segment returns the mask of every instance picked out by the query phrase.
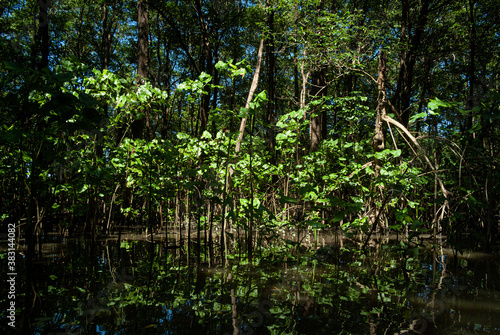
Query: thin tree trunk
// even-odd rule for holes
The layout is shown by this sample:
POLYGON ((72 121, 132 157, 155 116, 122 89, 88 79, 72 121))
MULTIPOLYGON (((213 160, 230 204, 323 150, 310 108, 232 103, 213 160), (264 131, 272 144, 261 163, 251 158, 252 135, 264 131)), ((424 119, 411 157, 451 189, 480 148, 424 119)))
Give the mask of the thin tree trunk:
POLYGON ((138 55, 137 72, 139 77, 146 79, 148 78, 148 53, 149 31, 148 27, 149 23, 148 16, 148 12, 145 0, 137 0, 138 22, 137 20, 138 28, 138 55))
MULTIPOLYGON (((320 144, 326 129, 323 129, 323 117, 325 117, 325 123, 326 121, 326 113, 318 112, 321 107, 317 106, 310 112, 315 116, 311 116, 310 127, 310 145, 309 152, 313 152, 317 150, 320 144)), ((311 95, 313 99, 317 99, 322 97, 326 95, 326 90, 325 67, 321 66, 320 68, 315 70, 312 74, 312 80, 311 95)), ((321 0, 317 2, 316 10, 317 10, 319 17, 324 7, 323 1, 321 0)))
POLYGON ((48 8, 48 0, 38 0, 39 10, 38 24, 38 29, 35 38, 35 59, 37 59, 40 51, 41 57, 37 63, 38 67, 40 70, 48 67, 49 53, 50 50, 49 45, 49 31, 48 8))
MULTIPOLYGON (((261 39, 260 44, 258 51, 257 60, 255 71, 252 83, 249 92, 245 106, 245 109, 248 109, 253 98, 253 96, 257 88, 260 73, 261 63, 264 46, 264 39, 261 39)), ((238 136, 235 148, 235 153, 239 152, 241 148, 241 144, 243 137, 247 120, 246 115, 242 120, 240 125, 239 132, 239 136, 238 136)), ((234 169, 231 169, 231 176, 234 169)))
POLYGON ((80 61, 82 61, 81 55, 82 49, 82 35, 84 19, 84 8, 85 8, 82 4, 82 8, 80 10, 80 14, 78 27, 77 40, 77 44, 76 49, 77 59, 80 61))
MULTIPOLYGON (((377 87, 378 87, 378 99, 376 119, 375 128, 375 132, 373 137, 372 142, 373 149, 375 153, 385 150, 385 138, 383 130, 383 120, 386 113, 386 105, 387 101, 386 96, 386 84, 387 76, 386 55, 384 51, 382 51, 379 59, 377 87)), ((379 174, 381 167, 381 162, 375 157, 375 178, 377 178, 379 174)))
POLYGON ((237 302, 234 285, 232 282, 232 275, 230 272, 227 277, 227 282, 230 283, 231 287, 230 295, 231 299, 231 314, 233 330, 233 335, 239 335, 239 324, 237 309, 237 302))
MULTIPOLYGON (((469 110, 469 114, 466 120, 466 129, 468 130, 472 129, 473 123, 473 114, 472 110, 474 106, 474 99, 475 79, 476 81, 475 74, 476 42, 475 40, 476 36, 475 16, 474 12, 474 8, 475 0, 469 0, 469 24, 470 28, 469 37, 469 56, 470 60, 468 72, 469 89, 467 103, 467 107, 469 110)), ((475 137, 475 132, 472 136, 475 137)))
MULTIPOLYGON (((323 135, 323 117, 326 116, 322 112, 318 112, 319 107, 312 111, 316 115, 311 118, 310 127, 310 152, 313 152, 317 150, 322 139, 323 135)), ((320 69, 312 73, 312 83, 311 94, 315 100, 326 95, 326 89, 325 68, 320 69)))
MULTIPOLYGON (((253 251, 253 235, 254 215, 253 217, 254 209, 253 201, 255 189, 254 191, 253 173, 253 169, 252 165, 253 161, 253 140, 252 142, 253 137, 251 137, 250 140, 251 141, 250 145, 251 147, 250 152, 249 163, 250 185, 250 207, 249 205, 250 213, 250 217, 248 229, 247 250, 248 248, 248 261, 250 265, 252 265, 253 251)), ((251 128, 251 132, 253 132, 255 120, 255 116, 252 116, 251 128)))
POLYGON ((102 7, 103 14, 102 17, 102 40, 101 45, 102 53, 101 58, 102 56, 102 69, 107 70, 109 66, 109 61, 111 46, 111 24, 108 22, 109 18, 109 14, 108 5, 106 1, 102 7))
MULTIPOLYGON (((201 0, 196 0, 195 3, 201 34, 201 44, 202 56, 200 60, 200 64, 199 69, 212 76, 214 71, 212 44, 210 43, 208 22, 211 18, 209 17, 204 21, 204 12, 202 6, 201 0)), ((206 93, 202 95, 199 111, 199 125, 198 134, 200 138, 207 128, 208 124, 210 106, 210 102, 212 94, 212 90, 208 85, 205 89, 206 93)))
POLYGON ((274 77, 275 69, 275 55, 273 34, 274 30, 274 12, 272 8, 268 18, 268 27, 270 36, 267 41, 267 50, 266 57, 267 55, 268 78, 268 89, 269 97, 268 95, 267 115, 266 119, 267 141, 268 147, 271 154, 273 161, 275 156, 275 135, 273 129, 273 125, 275 117, 275 81, 274 77))
MULTIPOLYGON (((138 84, 140 85, 144 79, 148 79, 148 44, 149 40, 148 35, 149 35, 148 28, 148 12, 145 0, 137 0, 137 5, 138 17, 137 21, 138 27, 138 51, 137 66, 138 84)), ((133 138, 145 138, 145 131, 149 126, 149 112, 146 108, 146 115, 144 118, 135 120, 132 124, 132 132, 133 138)))
POLYGON ((429 10, 430 0, 421 0, 417 20, 414 30, 412 27, 412 22, 410 22, 410 5, 409 0, 402 0, 401 42, 402 46, 409 48, 402 52, 400 59, 400 70, 397 88, 394 98, 399 99, 400 115, 400 120, 403 126, 407 128, 409 123, 412 87, 413 83, 414 71, 417 59, 420 51, 423 38, 425 25, 427 22, 429 10), (411 31, 414 31, 413 36, 411 31))
MULTIPOLYGON (((372 139, 372 146, 375 153, 383 151, 385 148, 385 138, 383 128, 383 121, 386 114, 386 106, 387 102, 386 97, 386 84, 387 76, 386 55, 384 51, 381 51, 378 68, 378 78, 377 83, 378 93, 375 129, 374 135, 372 139)), ((382 206, 378 206, 375 199, 373 198, 369 200, 372 208, 370 217, 372 226, 370 233, 365 244, 368 242, 370 236, 379 224, 385 229, 384 225, 380 223, 380 219, 383 209, 385 201, 384 200, 382 206)), ((375 171, 374 178, 378 178, 382 165, 381 161, 375 157, 375 164, 374 169, 375 171)), ((382 193, 382 187, 380 187, 380 192, 382 193)))

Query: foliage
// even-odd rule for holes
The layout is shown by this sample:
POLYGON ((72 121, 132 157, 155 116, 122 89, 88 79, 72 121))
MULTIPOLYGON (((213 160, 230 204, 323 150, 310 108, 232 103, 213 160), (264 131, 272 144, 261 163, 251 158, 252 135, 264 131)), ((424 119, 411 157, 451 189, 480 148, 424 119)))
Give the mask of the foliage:
MULTIPOLYGON (((53 222, 62 231, 83 231, 94 235, 136 224, 143 229, 166 225, 179 230, 196 228, 196 234, 219 232, 232 243, 240 232, 275 238, 277 227, 304 229, 342 229, 347 235, 370 234, 374 227, 405 233, 447 232, 456 247, 466 240, 490 248, 498 234, 498 142, 499 134, 498 53, 490 46, 498 45, 498 18, 491 14, 499 6, 490 1, 475 4, 468 13, 463 5, 439 1, 392 3, 384 7, 371 1, 343 2, 325 1, 212 2, 149 2, 149 73, 146 78, 136 78, 137 9, 130 4, 97 3, 103 17, 99 18, 94 5, 78 1, 49 3, 48 22, 27 20, 25 13, 44 13, 40 4, 9 1, 2 13, 2 46, 16 45, 9 51, 2 47, 3 62, 0 68, 1 161, 0 176, 4 188, 0 210, 2 221, 29 222, 22 234, 37 228, 36 234, 49 233, 53 222), (380 92, 376 84, 378 58, 382 49, 387 52, 389 66, 386 107, 389 117, 403 125, 384 124, 385 150, 373 151, 372 138, 380 92), (259 38, 265 39, 265 55, 258 90, 248 109, 244 108, 253 69, 254 54, 259 38), (321 143, 316 151, 308 150, 317 118, 321 118, 321 143), (241 120, 249 118, 240 152, 234 153, 241 120), (47 51, 41 51, 49 39, 48 67, 39 68, 47 51), (322 88, 316 84, 321 72, 325 76, 322 88), (48 23, 48 37, 42 31, 48 23)), ((238 244, 244 253, 258 246, 261 240, 238 244)))

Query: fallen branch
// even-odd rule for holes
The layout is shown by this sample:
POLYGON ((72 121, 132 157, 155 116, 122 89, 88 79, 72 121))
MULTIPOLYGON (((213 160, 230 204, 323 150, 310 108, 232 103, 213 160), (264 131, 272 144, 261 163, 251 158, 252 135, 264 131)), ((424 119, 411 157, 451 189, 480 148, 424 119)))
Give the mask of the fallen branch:
POLYGON ((386 122, 395 126, 401 130, 411 142, 414 146, 418 148, 418 149, 424 157, 427 164, 434 173, 438 181, 439 185, 444 197, 447 198, 449 197, 447 196, 453 194, 445 188, 443 183, 441 179, 438 175, 435 166, 431 162, 420 145, 415 137, 409 132, 407 128, 403 126, 403 125, 386 114, 382 115, 382 119, 386 122))

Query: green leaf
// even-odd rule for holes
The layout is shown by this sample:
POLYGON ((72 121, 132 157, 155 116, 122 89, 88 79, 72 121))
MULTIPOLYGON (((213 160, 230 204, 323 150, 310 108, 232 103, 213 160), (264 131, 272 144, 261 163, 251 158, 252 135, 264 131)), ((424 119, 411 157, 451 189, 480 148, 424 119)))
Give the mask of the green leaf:
POLYGON ((256 97, 256 99, 262 101, 266 101, 267 99, 266 92, 264 91, 260 92, 256 97))
POLYGON ((188 134, 180 132, 181 133, 177 133, 177 138, 181 140, 186 139, 188 139, 190 136, 188 134))
POLYGON ((425 112, 421 112, 423 113, 419 113, 412 116, 409 121, 410 123, 414 123, 417 120, 421 118, 425 118, 427 115, 427 113, 425 112))
POLYGON ((89 186, 88 184, 84 184, 82 188, 78 191, 78 193, 82 193, 86 191, 89 187, 89 186))
POLYGON ((239 115, 242 117, 247 117, 250 111, 250 110, 251 109, 247 108, 242 107, 241 109, 240 107, 240 111, 239 115))
POLYGON ((212 76, 204 72, 202 72, 199 77, 199 79, 201 82, 206 84, 207 83, 211 81, 212 77, 212 76))
POLYGON ((252 204, 255 209, 258 209, 260 207, 261 203, 260 199, 256 198, 255 199, 254 197, 253 202, 252 204))
POLYGON ((279 200, 281 204, 290 203, 298 204, 297 203, 297 199, 292 197, 290 197, 283 195, 280 194, 280 198, 279 200))
POLYGON ((325 227, 323 223, 318 219, 314 219, 316 220, 308 220, 304 221, 308 226, 314 229, 321 229, 325 227))
POLYGON ((219 71, 223 71, 221 70, 227 69, 228 65, 228 64, 220 60, 215 64, 215 68, 219 71))
POLYGON ((232 74, 232 76, 235 77, 239 76, 244 77, 246 74, 246 70, 242 68, 241 68, 237 70, 235 70, 232 74))
POLYGON ((211 133, 205 130, 202 135, 201 138, 204 139, 212 139, 212 137, 211 133))
POLYGON ((391 154, 394 158, 400 157, 402 153, 402 150, 400 149, 395 149, 397 150, 393 150, 392 149, 391 154))

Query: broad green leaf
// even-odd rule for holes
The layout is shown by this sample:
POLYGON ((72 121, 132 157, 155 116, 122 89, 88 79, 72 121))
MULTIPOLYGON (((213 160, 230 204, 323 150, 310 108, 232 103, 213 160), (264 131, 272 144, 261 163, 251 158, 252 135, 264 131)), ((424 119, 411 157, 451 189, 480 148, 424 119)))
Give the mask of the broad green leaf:
POLYGON ((297 199, 292 197, 284 196, 286 195, 280 195, 280 199, 279 200, 281 204, 289 203, 293 203, 295 204, 297 203, 297 199))

